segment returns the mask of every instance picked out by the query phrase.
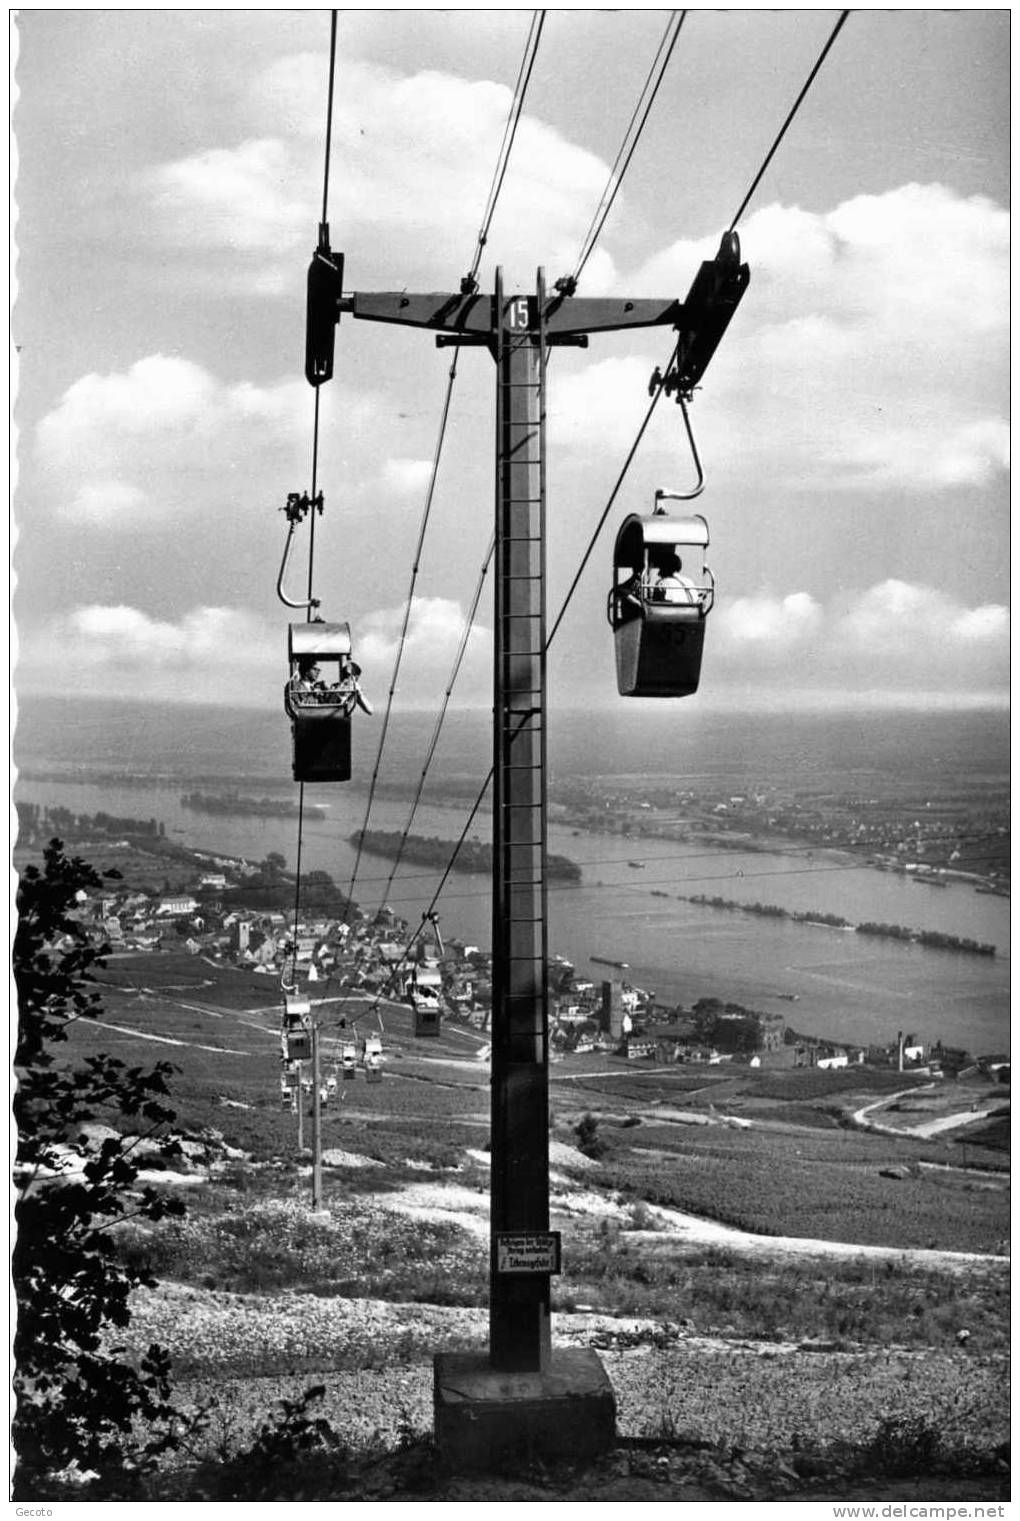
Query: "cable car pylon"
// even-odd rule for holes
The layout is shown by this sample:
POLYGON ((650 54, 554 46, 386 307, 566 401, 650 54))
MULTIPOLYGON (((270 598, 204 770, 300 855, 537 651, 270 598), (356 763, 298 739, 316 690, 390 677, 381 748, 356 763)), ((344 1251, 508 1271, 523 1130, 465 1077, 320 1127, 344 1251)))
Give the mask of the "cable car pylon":
POLYGON ((577 1460, 608 1450, 615 1438, 615 1403, 608 1379, 595 1351, 551 1348, 550 1279, 560 1271, 560 1237, 549 1229, 548 1078, 545 516, 545 385, 547 350, 558 345, 586 346, 589 334, 669 325, 679 333, 674 382, 689 396, 715 351, 749 280, 735 233, 727 233, 716 259, 703 262, 687 299, 584 298, 548 292, 540 269, 534 295, 505 294, 499 268, 491 295, 467 288, 453 293, 382 292, 336 295, 335 316, 432 330, 438 345, 485 346, 496 363, 497 434, 495 524, 492 1087, 491 1102, 490 1308, 488 1354, 440 1354, 435 1360, 436 1445, 464 1466, 482 1467, 523 1447, 577 1460))

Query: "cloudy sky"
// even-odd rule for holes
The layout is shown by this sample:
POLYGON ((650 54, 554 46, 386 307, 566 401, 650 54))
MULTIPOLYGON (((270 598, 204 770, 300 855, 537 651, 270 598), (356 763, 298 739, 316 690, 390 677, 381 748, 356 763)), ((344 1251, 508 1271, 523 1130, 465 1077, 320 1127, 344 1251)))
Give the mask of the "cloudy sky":
MULTIPOLYGON (((159 699, 275 704, 285 676, 287 612, 275 599, 287 493, 310 486, 313 394, 303 379, 304 277, 321 209, 329 12, 27 10, 15 22, 17 278, 16 685, 23 692, 145 693, 159 699)), ((717 587, 697 705, 708 707, 1004 703, 1008 684, 1008 11, 860 11, 850 17, 739 227, 752 284, 691 409, 708 484, 703 498, 717 587)), ((454 290, 469 266, 527 35, 529 11, 341 12, 328 218, 350 290, 454 290)), ((620 194, 582 279, 582 295, 683 297, 702 257, 712 255, 833 25, 836 11, 691 11, 620 194)), ((388 690, 451 357, 425 334, 346 319, 338 330, 336 379, 322 391, 320 470, 327 510, 317 529, 316 590, 326 617, 350 619, 371 694, 388 690)), ((526 291, 572 270, 670 13, 665 11, 549 12, 480 280, 526 291)), ((669 332, 596 337, 587 352, 560 350, 548 376, 548 604, 554 618, 646 409, 649 372, 670 353, 669 332)), ((494 365, 485 351, 463 350, 397 696, 398 707, 437 705, 447 682, 492 526, 494 365)), ((691 475, 678 408, 662 403, 551 650, 550 703, 620 706, 604 612, 613 533, 627 511, 650 511, 655 487, 684 485, 691 475)), ((465 704, 489 701, 491 603, 484 599, 456 695, 465 704)))

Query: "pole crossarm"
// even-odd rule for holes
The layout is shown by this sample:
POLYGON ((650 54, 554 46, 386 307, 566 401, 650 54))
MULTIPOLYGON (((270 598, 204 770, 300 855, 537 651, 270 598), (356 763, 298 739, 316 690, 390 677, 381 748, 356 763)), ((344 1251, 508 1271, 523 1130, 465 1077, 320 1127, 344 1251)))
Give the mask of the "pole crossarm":
POLYGON ((570 345, 586 346, 589 334, 671 325, 679 335, 676 369, 669 379, 669 390, 688 397, 700 381, 749 284, 749 266, 741 262, 738 233, 731 230, 723 235, 717 255, 701 264, 685 298, 579 298, 560 292, 542 299, 540 312, 535 305, 535 298, 522 295, 441 292, 356 292, 336 298, 336 321, 344 312, 358 319, 420 328, 436 332, 438 345, 461 344, 488 346, 496 357, 506 307, 521 314, 510 326, 523 332, 536 322, 541 328, 543 346, 570 345))
MULTIPOLYGON (((486 341, 496 334, 495 297, 481 294, 469 296, 445 292, 414 294, 404 292, 356 293, 342 299, 339 309, 359 319, 432 329, 443 333, 462 334, 486 341)), ((556 296, 548 301, 543 315, 547 337, 665 325, 678 326, 684 319, 683 304, 676 298, 626 299, 568 298, 556 296)))
POLYGON ((405 292, 356 293, 340 299, 339 310, 364 320, 417 327, 444 332, 470 334, 487 337, 493 333, 495 325, 493 317, 494 300, 492 296, 479 294, 464 296, 459 293, 435 292, 412 294, 405 292))

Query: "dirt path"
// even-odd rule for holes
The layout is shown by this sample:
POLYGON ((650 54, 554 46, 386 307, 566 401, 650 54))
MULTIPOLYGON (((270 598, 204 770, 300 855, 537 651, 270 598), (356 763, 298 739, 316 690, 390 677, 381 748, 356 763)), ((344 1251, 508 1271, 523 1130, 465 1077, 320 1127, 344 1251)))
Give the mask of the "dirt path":
POLYGON ((187 1041, 167 1036, 160 1036, 152 1033, 118 1025, 108 1021, 92 1020, 91 1024, 124 1035, 152 1042, 194 1049, 219 1054, 229 1054, 248 1058, 252 1053, 231 1048, 213 1046, 191 1041, 187 1041))
POLYGON ((902 1098, 926 1091, 937 1091, 937 1084, 896 1091, 853 1112, 852 1122, 859 1127, 890 1135, 915 1139, 925 1139, 970 1124, 987 1120, 989 1111, 982 1109, 971 1109, 950 1112, 913 1126, 895 1126, 875 1120, 872 1116, 902 1098))

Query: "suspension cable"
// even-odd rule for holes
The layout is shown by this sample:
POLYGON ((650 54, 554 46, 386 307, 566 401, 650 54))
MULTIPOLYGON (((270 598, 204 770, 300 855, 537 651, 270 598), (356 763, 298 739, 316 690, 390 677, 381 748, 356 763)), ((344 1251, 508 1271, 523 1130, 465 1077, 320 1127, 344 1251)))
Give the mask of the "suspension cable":
MULTIPOLYGON (((626 474, 664 388, 665 379, 679 357, 680 343, 678 342, 654 392, 651 403, 603 512, 595 529, 546 642, 547 651, 558 629, 578 583, 590 557, 626 474)), ((844 10, 805 82, 730 225, 730 232, 734 230, 760 181, 787 131, 850 12, 844 10)), ((687 423, 686 408, 683 417, 687 423)))
POLYGON ((338 14, 337 10, 331 10, 329 66, 327 93, 327 108, 324 163, 322 213, 321 222, 328 223, 328 198, 331 146, 333 103, 338 14))
POLYGON ((447 428, 459 355, 456 350, 450 369, 430 478, 422 514, 402 623, 370 784, 364 819, 359 833, 355 862, 347 895, 345 918, 349 920, 355 887, 362 854, 363 840, 371 814, 405 646, 426 532, 431 512, 441 456, 447 428))
MULTIPOLYGON (((405 645, 426 531, 428 525, 449 418, 459 359, 459 350, 455 350, 449 372, 439 429, 425 501, 397 651, 371 779, 364 818, 359 835, 354 867, 347 893, 346 920, 350 916, 362 853, 364 836, 370 819, 405 645)), ((462 289, 469 291, 473 288, 488 233, 502 187, 509 158, 535 59, 545 17, 545 11, 533 15, 508 119, 474 252, 470 273, 462 283, 462 289)))
POLYGON ((834 28, 755 177, 732 219, 729 228, 731 232, 735 229, 779 146, 809 90, 835 40, 850 14, 850 10, 843 10, 834 28))
MULTIPOLYGON (((321 223, 324 227, 328 221, 328 196, 337 37, 337 10, 332 10, 331 15, 323 185, 323 194, 321 223)), ((305 785, 303 779, 299 784, 294 919, 292 939, 290 983, 295 984, 298 953, 298 928, 300 920, 302 876, 301 867, 304 821, 305 785)), ((313 620, 316 605, 314 601, 315 523, 317 514, 313 507, 310 516, 307 587, 308 606, 306 612, 306 622, 313 620)), ((314 503, 317 494, 320 418, 320 388, 315 386, 314 397, 311 477, 311 496, 314 503)))
MULTIPOLYGON (((683 11, 679 16, 674 12, 661 41, 650 71, 626 131, 607 183, 607 192, 626 151, 626 158, 608 201, 604 190, 602 199, 605 204, 600 218, 598 206, 592 218, 572 280, 574 285, 593 250, 623 179, 655 99, 687 13, 683 11), (648 93, 648 98, 637 132, 627 151, 626 143, 641 108, 641 102, 648 93), (669 34, 672 27, 672 38, 669 34)), ((554 626, 546 642, 546 650, 554 636, 578 581, 593 550, 595 541, 610 510, 657 403, 662 387, 661 382, 656 390, 642 426, 625 463, 577 574, 554 626)), ((465 840, 467 833, 493 779, 493 767, 489 771, 470 811, 467 822, 458 840, 430 905, 433 910, 465 840)), ((427 763, 422 775, 408 822, 403 831, 396 860, 388 877, 383 897, 385 901, 393 882, 419 801, 427 772, 438 737, 438 731, 442 722, 442 717, 432 740, 427 763)), ((472 276, 476 273, 484 239, 488 229, 488 222, 483 222, 483 230, 479 235, 479 242, 475 261, 472 267, 472 276)), ((471 618, 468 623, 468 634, 481 589, 480 581, 471 618)), ((482 573, 484 578, 494 546, 490 547, 482 573)), ((666 374, 677 356, 679 348, 679 343, 666 372, 666 374)), ((541 24, 539 24, 535 41, 535 48, 541 32, 541 24)), ((454 679, 460 662, 460 653, 455 664, 454 679)), ((531 70, 529 63, 525 80, 525 89, 531 70)), ((409 945, 409 950, 420 932, 419 928, 409 945)), ((446 695, 448 701, 453 682, 446 695)), ((361 839, 359 835, 359 856, 360 860, 361 839)), ((522 76, 525 67, 522 63, 522 76)))
POLYGON ((546 16, 546 10, 533 12, 525 49, 514 90, 513 99, 477 239, 475 253, 467 280, 473 284, 476 278, 507 169, 546 16))
POLYGON ((583 241, 577 264, 565 283, 569 289, 575 288, 592 253, 617 196, 658 92, 687 14, 685 9, 682 13, 672 12, 669 19, 610 172, 605 188, 583 241), (646 101, 640 121, 628 147, 627 145, 642 107, 642 101, 646 101))
POLYGON ((664 389, 669 372, 679 356, 681 343, 679 338, 666 368, 661 373, 645 415, 593 533, 546 641, 547 652, 561 624, 569 604, 594 549, 598 538, 621 487, 664 389))
MULTIPOLYGON (((664 388, 666 376, 679 354, 679 339, 672 356, 657 385, 643 421, 622 468, 606 505, 552 629, 547 637, 545 648, 547 652, 558 629, 606 519, 625 477, 664 388)), ((468 816, 468 820, 451 854, 449 861, 431 902, 430 909, 434 909, 465 840, 471 824, 493 780, 494 768, 490 767, 468 816)), ((361 849, 361 838, 359 837, 359 861, 361 849)))
POLYGON ((495 549, 495 540, 493 536, 481 568, 473 599, 444 694, 444 698, 432 732, 416 791, 382 895, 381 904, 385 903, 400 863, 423 792, 428 773, 434 757, 457 677, 467 649, 469 638, 473 628, 486 578, 495 549))
MULTIPOLYGON (((686 11, 679 14, 672 13, 627 128, 600 202, 593 216, 571 281, 574 285, 594 249, 637 146, 687 15, 686 11), (641 119, 628 147, 627 143, 640 112, 641 119), (645 103, 643 113, 640 105, 644 99, 645 103)), ((465 283, 473 287, 497 199, 505 174, 510 150, 512 146, 546 13, 541 11, 533 20, 515 90, 515 103, 505 131, 500 157, 479 235, 470 274, 465 283)), ((421 796, 428 770, 445 716, 452 689, 451 681, 410 813, 399 843, 397 855, 385 887, 383 897, 384 902, 394 879, 421 796)), ((603 523, 611 508, 656 405, 661 389, 661 385, 656 391, 644 422, 625 464, 567 597, 568 602, 589 558, 603 523)), ((378 769, 377 758, 364 825, 359 835, 354 873, 348 898, 350 904, 361 857, 363 841, 371 809, 378 769)), ((473 818, 492 780, 491 768, 468 819, 473 818)), ((457 843, 443 881, 451 870, 467 832, 457 843)), ((464 645, 470 629, 481 588, 480 580, 473 610, 466 629, 464 645)), ((567 607, 564 603, 546 647, 551 641, 567 607)), ((396 670, 385 717, 388 722, 396 678, 396 670)), ((481 574, 484 578, 492 552, 491 547, 481 574)), ((461 651, 455 663, 454 680, 462 657, 461 651)), ((456 366, 456 359, 450 374, 451 390, 456 366)), ((400 651, 399 647, 397 661, 399 667, 400 651)), ((448 388, 447 409, 450 392, 448 388)))
MULTIPOLYGON (((679 358, 681 343, 679 338, 668 363, 662 371, 649 406, 562 604, 546 642, 547 652, 557 632, 657 405, 670 371, 679 358)), ((730 225, 730 231, 734 230, 809 90, 849 13, 844 11, 837 22, 730 225)), ((600 232, 646 120, 686 16, 686 10, 680 16, 642 118, 639 130, 629 151, 618 182, 600 220, 593 239, 589 230, 578 268, 578 272, 590 256, 595 240, 600 232)), ((452 869, 471 823, 493 779, 491 767, 470 811, 468 822, 457 843, 431 905, 433 909, 452 869)), ((665 36, 656 57, 662 53, 665 36)))

